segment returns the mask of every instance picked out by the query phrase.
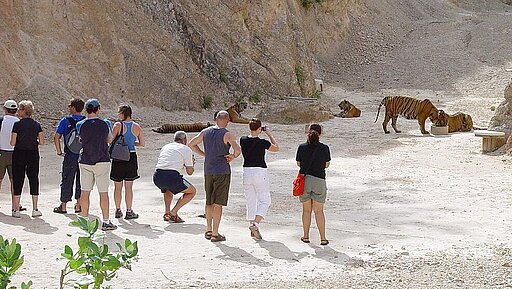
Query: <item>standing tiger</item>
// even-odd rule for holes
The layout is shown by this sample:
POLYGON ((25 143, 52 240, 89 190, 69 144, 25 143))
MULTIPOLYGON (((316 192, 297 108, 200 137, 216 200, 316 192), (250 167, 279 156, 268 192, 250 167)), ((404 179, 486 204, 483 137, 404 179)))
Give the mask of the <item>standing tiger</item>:
POLYGON ((449 130, 449 133, 454 132, 460 131, 465 132, 471 131, 473 128, 473 123, 472 119, 470 115, 465 113, 459 112, 453 115, 449 115, 442 110, 439 110, 438 118, 435 123, 436 126, 448 126, 449 130))
POLYGON ((247 108, 247 103, 245 102, 237 102, 226 110, 228 112, 230 119, 231 122, 236 123, 248 124, 251 121, 241 116, 241 112, 247 108))
POLYGON ((338 105, 341 110, 341 112, 337 115, 336 116, 344 118, 348 118, 359 117, 361 116, 361 110, 359 110, 356 106, 352 104, 348 101, 347 100, 343 100, 338 105))
POLYGON ((408 119, 417 119, 419 124, 420 128, 422 134, 429 134, 425 129, 425 122, 428 117, 433 122, 438 118, 438 110, 429 99, 420 100, 404 96, 386 96, 381 102, 378 108, 377 116, 375 122, 377 121, 382 104, 386 107, 385 118, 382 125, 385 133, 389 133, 387 126, 389 120, 392 120, 392 127, 396 133, 400 133, 396 126, 398 115, 400 115, 408 119))

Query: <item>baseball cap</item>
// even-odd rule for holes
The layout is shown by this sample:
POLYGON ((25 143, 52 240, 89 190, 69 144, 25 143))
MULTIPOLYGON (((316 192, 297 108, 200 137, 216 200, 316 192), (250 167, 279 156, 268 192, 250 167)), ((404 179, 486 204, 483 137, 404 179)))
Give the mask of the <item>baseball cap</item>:
POLYGON ((99 107, 100 105, 99 101, 96 99, 88 99, 86 103, 85 102, 85 107, 91 109, 99 107))
POLYGON ((6 102, 5 100, 4 106, 5 108, 10 109, 17 109, 18 107, 17 103, 15 102, 17 101, 11 100, 7 100, 6 102))

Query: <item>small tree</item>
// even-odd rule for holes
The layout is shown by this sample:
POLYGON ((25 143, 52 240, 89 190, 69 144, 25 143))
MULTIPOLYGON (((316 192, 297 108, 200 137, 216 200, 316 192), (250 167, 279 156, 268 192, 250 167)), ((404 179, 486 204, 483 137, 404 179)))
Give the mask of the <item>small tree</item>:
POLYGON ((60 289, 67 288, 64 286, 72 286, 73 288, 86 289, 90 288, 91 285, 93 289, 100 289, 104 281, 109 281, 117 276, 117 271, 121 268, 125 268, 131 271, 131 261, 137 256, 138 252, 137 242, 132 243, 129 239, 125 239, 124 244, 116 243, 119 249, 118 254, 111 253, 107 245, 98 242, 99 240, 103 241, 105 236, 104 231, 98 231, 99 223, 97 219, 90 221, 79 216, 78 219, 69 223, 72 226, 80 228, 83 232, 79 232, 78 244, 79 250, 74 253, 70 246, 66 245, 64 251, 61 255, 69 261, 61 272, 60 283, 60 289), (79 276, 75 279, 65 280, 67 276, 72 273, 79 276))
MULTIPOLYGON (((21 256, 21 245, 17 243, 15 238, 10 242, 1 236, 0 237, 0 289, 6 289, 8 284, 11 283, 11 278, 16 272, 24 263, 24 256, 21 256)), ((23 289, 28 289, 32 284, 32 280, 27 283, 22 282, 21 287, 23 289)), ((9 289, 18 288, 14 286, 9 287, 9 289)))

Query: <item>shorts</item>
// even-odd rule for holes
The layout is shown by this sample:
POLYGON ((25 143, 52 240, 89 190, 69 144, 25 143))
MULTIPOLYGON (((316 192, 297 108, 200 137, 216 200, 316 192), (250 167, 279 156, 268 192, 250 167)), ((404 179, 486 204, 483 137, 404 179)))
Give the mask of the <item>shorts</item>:
POLYGON ((226 174, 222 175, 204 175, 205 181, 205 186, 204 184, 206 195, 206 205, 210 205, 215 204, 223 206, 227 206, 229 190, 230 186, 230 178, 231 174, 226 174))
POLYGON ((6 170, 7 171, 9 178, 12 179, 12 156, 13 152, 12 151, 0 150, 0 179, 3 179, 5 175, 6 170))
POLYGON ((182 175, 178 171, 174 170, 167 170, 157 169, 153 176, 153 181, 156 186, 160 189, 162 193, 171 192, 175 195, 182 192, 191 186, 191 183, 184 179, 182 175))
POLYGON ((130 159, 127 161, 112 160, 111 168, 110 173, 110 179, 115 182, 128 181, 133 181, 139 178, 138 171, 138 165, 137 156, 136 152, 130 152, 130 159))
POLYGON ((324 179, 309 175, 306 175, 305 178, 304 190, 304 194, 299 197, 300 202, 305 202, 311 200, 313 200, 319 203, 325 203, 327 193, 326 180, 324 179))
POLYGON ((93 165, 83 164, 79 163, 80 171, 80 175, 81 189, 84 191, 92 191, 95 182, 99 193, 108 192, 110 182, 109 178, 110 162, 100 162, 93 165))

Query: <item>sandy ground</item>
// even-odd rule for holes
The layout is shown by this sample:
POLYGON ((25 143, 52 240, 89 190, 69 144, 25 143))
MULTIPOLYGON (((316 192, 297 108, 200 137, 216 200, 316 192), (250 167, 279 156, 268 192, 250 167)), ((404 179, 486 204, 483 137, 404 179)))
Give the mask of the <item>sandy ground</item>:
MULTIPOLYGON (((229 205, 225 210, 221 230, 227 237, 227 242, 214 244, 204 239, 204 220, 195 216, 203 211, 204 202, 202 158, 198 158, 197 170, 190 180, 198 189, 198 196, 180 212, 186 223, 170 224, 162 221, 163 199, 151 179, 159 150, 172 137, 147 130, 148 146, 139 150, 141 180, 136 180, 134 208, 142 217, 134 221, 114 220, 120 229, 107 234, 106 243, 113 244, 127 238, 139 241, 140 258, 133 266, 133 272, 121 271, 118 278, 111 282, 114 288, 185 288, 189 287, 236 288, 324 288, 343 287, 366 288, 495 288, 512 286, 512 252, 510 216, 512 198, 509 193, 511 164, 510 157, 499 155, 484 155, 480 153, 481 140, 472 133, 458 133, 447 136, 422 136, 416 122, 399 119, 398 124, 404 133, 384 135, 380 123, 374 124, 375 110, 380 97, 364 97, 350 92, 351 98, 361 103, 362 117, 357 119, 333 119, 324 123, 323 141, 331 147, 332 161, 327 173, 328 199, 326 204, 327 230, 331 245, 322 247, 315 227, 311 231, 312 244, 301 243, 300 204, 291 194, 291 182, 297 170, 294 160, 296 148, 305 138, 302 125, 271 125, 282 151, 267 156, 271 181, 273 202, 267 218, 261 226, 264 241, 256 242, 251 239, 244 217, 245 205, 242 189, 242 158, 234 161, 229 205)), ((26 214, 19 220, 9 216, 10 201, 5 184, 0 195, 0 234, 8 238, 16 237, 22 245, 26 261, 15 281, 33 279, 34 288, 57 288, 60 269, 66 264, 59 256, 66 244, 76 244, 76 239, 65 235, 76 231, 67 225, 76 214, 60 215, 50 212, 59 201, 60 158, 54 154, 52 144, 41 147, 41 190, 40 207, 44 217, 35 219, 26 214)), ((324 101, 334 103, 348 93, 341 88, 328 87, 324 101)), ((245 125, 231 124, 229 128, 239 136, 248 133, 245 125)), ((98 195, 92 193, 92 214, 99 217, 98 195)), ((196 113, 195 118, 207 118, 211 112, 196 113)), ((22 198, 23 205, 30 205, 26 190, 22 198)), ((169 117, 177 119, 185 117, 169 112, 169 117)))

